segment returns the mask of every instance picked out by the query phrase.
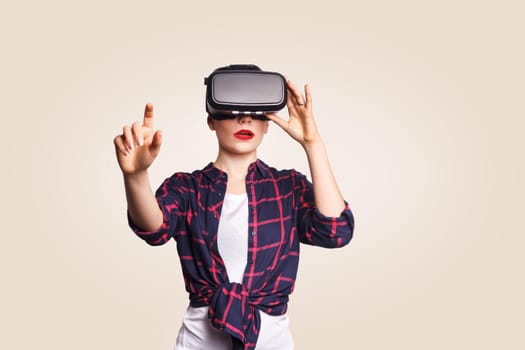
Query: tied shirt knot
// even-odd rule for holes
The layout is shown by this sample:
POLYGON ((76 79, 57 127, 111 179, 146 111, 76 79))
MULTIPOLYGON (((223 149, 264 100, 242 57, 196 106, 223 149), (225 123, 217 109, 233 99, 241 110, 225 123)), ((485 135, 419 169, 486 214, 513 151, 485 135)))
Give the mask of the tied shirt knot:
POLYGON ((232 338, 233 350, 242 349, 249 349, 256 344, 259 333, 260 325, 260 316, 257 309, 258 303, 262 298, 250 294, 243 284, 227 282, 219 286, 214 292, 210 299, 208 316, 213 326, 228 333, 232 338))

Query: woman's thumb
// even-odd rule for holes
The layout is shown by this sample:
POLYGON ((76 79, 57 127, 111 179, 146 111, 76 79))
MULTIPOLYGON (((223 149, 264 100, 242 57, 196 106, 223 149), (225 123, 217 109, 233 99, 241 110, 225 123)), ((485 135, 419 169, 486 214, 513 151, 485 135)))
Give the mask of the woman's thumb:
POLYGON ((156 155, 160 149, 162 142, 162 135, 161 130, 157 130, 154 134, 152 140, 152 142, 150 146, 150 151, 156 155))

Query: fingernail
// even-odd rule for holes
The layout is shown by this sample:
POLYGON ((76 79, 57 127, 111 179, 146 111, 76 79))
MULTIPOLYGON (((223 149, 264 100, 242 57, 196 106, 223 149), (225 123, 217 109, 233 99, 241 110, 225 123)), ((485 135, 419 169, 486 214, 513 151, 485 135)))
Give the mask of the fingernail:
POLYGON ((141 139, 140 139, 138 143, 139 143, 139 146, 143 146, 144 141, 141 139))

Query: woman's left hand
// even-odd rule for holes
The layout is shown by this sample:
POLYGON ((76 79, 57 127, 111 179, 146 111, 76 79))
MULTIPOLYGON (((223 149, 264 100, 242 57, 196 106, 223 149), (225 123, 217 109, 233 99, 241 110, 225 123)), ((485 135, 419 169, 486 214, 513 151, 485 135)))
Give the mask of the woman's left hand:
POLYGON ((267 115, 268 118, 277 124, 293 138, 297 141, 304 147, 317 142, 321 140, 314 118, 312 108, 312 100, 310 90, 308 84, 305 85, 305 95, 303 96, 299 90, 290 80, 287 81, 288 89, 288 93, 287 106, 289 114, 288 120, 285 120, 277 115, 272 113, 267 115))

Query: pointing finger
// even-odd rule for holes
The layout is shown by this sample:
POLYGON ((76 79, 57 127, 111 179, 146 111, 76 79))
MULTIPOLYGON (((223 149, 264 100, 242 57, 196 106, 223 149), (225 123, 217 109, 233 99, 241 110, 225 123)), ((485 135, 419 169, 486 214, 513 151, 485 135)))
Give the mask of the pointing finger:
POLYGON ((153 108, 153 104, 149 103, 147 103, 145 109, 144 115, 143 126, 151 128, 153 128, 153 115, 154 117, 153 108))

